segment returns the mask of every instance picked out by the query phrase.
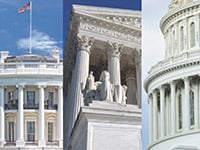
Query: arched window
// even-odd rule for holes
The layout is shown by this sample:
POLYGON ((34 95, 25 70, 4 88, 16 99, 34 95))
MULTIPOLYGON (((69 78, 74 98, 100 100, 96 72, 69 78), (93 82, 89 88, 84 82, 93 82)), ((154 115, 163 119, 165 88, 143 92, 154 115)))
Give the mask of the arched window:
POLYGON ((195 24, 193 21, 190 25, 190 48, 194 47, 195 45, 195 24))
POLYGON ((181 129, 182 127, 182 96, 180 93, 178 96, 178 129, 181 129))
POLYGON ((194 124, 194 92, 192 91, 190 91, 190 125, 193 126, 194 124))
POLYGON ((175 35, 175 31, 173 31, 173 42, 172 40, 173 44, 173 54, 175 54, 176 47, 176 43, 175 39, 176 41, 175 35))
POLYGON ((184 47, 184 28, 185 27, 181 26, 180 31, 180 51, 183 51, 184 47))

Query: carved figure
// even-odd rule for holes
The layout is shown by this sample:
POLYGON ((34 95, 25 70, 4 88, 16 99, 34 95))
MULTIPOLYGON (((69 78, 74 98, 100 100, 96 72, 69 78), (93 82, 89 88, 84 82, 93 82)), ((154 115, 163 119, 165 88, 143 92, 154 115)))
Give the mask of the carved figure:
POLYGON ((90 72, 86 82, 85 87, 82 91, 84 98, 84 102, 86 106, 94 100, 105 101, 114 101, 118 103, 126 104, 126 100, 127 98, 126 96, 127 86, 123 85, 115 85, 111 84, 110 79, 110 75, 108 71, 102 71, 99 81, 95 82, 95 79, 93 75, 93 72, 90 72))

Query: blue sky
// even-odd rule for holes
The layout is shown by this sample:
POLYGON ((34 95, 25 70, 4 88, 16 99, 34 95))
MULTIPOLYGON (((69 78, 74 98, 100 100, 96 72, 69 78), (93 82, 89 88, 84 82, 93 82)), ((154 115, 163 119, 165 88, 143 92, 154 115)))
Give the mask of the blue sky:
MULTIPOLYGON (((33 18, 32 23, 33 21, 32 28, 33 30, 32 53, 37 54, 48 55, 51 50, 57 48, 62 49, 62 34, 63 30, 62 25, 62 0, 32 0, 33 6, 33 18)), ((27 11, 21 14, 18 13, 18 9, 23 6, 29 2, 28 0, 0 0, 0 21, 1 19, 0 28, 0 50, 9 50, 11 55, 27 54, 29 49, 29 15, 30 11, 27 11)))

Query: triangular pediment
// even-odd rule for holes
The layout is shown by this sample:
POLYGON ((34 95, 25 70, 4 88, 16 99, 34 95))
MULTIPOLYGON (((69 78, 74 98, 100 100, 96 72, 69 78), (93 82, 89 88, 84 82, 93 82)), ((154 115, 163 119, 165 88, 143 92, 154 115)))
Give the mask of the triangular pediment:
POLYGON ((87 16, 85 15, 98 19, 107 21, 111 23, 123 25, 132 28, 138 28, 140 31, 141 27, 141 13, 140 11, 136 11, 125 9, 121 9, 102 7, 87 6, 77 5, 73 5, 73 11, 76 13, 81 14, 87 16))

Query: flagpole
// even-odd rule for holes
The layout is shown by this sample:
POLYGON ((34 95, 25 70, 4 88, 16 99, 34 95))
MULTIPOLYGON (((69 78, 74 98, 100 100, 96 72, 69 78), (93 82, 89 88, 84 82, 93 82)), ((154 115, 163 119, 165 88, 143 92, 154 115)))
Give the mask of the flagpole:
POLYGON ((32 52, 32 1, 30 1, 30 41, 29 54, 33 53, 32 52))

